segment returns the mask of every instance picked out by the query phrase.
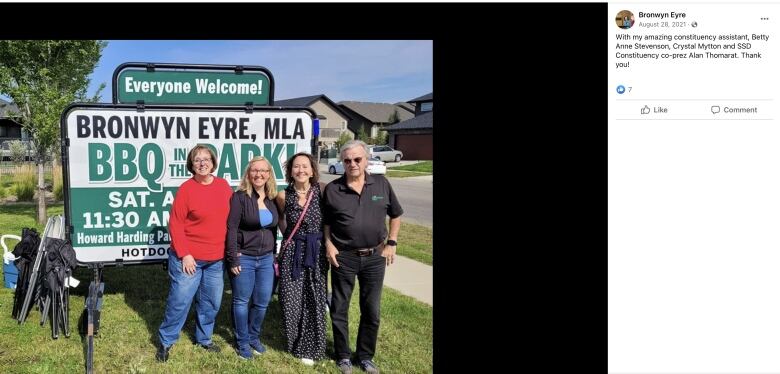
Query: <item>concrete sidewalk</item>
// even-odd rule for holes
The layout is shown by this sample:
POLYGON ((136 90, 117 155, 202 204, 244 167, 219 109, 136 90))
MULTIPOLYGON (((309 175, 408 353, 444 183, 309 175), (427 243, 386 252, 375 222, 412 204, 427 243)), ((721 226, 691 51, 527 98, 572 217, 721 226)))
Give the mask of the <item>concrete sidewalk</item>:
POLYGON ((404 179, 409 180, 418 180, 433 181, 433 175, 423 175, 425 176, 406 177, 402 178, 404 179))
POLYGON ((396 256, 393 264, 386 268, 384 281, 384 285, 394 289, 405 295, 410 296, 429 305, 433 306, 433 291, 432 287, 433 281, 433 270, 432 266, 401 256, 396 256))

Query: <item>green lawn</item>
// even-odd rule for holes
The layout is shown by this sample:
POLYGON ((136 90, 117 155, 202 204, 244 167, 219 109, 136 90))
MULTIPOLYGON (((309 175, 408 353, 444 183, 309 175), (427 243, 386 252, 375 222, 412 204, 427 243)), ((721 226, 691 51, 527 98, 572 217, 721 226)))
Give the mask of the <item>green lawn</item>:
MULTIPOLYGON (((320 361, 313 367, 306 367, 285 351, 285 340, 282 334, 280 308, 275 295, 266 316, 262 340, 268 349, 267 353, 252 361, 241 361, 232 347, 234 340, 230 320, 230 287, 227 281, 213 339, 222 349, 222 353, 210 354, 194 346, 194 319, 190 316, 176 345, 172 348, 170 361, 158 364, 154 358, 154 341, 161 320, 170 280, 160 264, 106 268, 103 275, 106 286, 99 333, 95 341, 95 372, 164 373, 172 372, 179 373, 267 372, 280 373, 339 373, 332 359, 320 361)), ((87 268, 78 268, 73 276, 82 282, 77 288, 71 290, 69 315, 72 333, 70 338, 51 339, 51 326, 39 327, 40 313, 33 308, 26 322, 20 326, 11 316, 13 289, 0 288, 0 364, 3 373, 38 373, 83 372, 85 359, 85 345, 78 329, 78 322, 83 310, 85 294, 92 274, 87 268)), ((433 372, 432 307, 385 287, 382 297, 382 318, 375 361, 383 373, 428 373, 433 372)), ((20 235, 22 227, 42 227, 34 224, 34 204, 0 205, 0 233, 20 235)), ((355 289, 350 312, 350 340, 353 348, 357 335, 359 289, 355 289)), ((400 236, 399 241, 406 237, 409 242, 425 235, 404 224, 401 231, 413 236, 400 236)), ((327 355, 333 355, 332 331, 327 319, 327 355)), ((59 204, 49 208, 49 215, 61 214, 63 207, 59 204)))
POLYGON ((433 174, 433 161, 423 161, 418 163, 409 165, 400 166, 392 167, 388 167, 386 177, 411 177, 418 176, 429 175, 433 174))
POLYGON ((433 229, 423 226, 402 222, 398 237, 398 241, 397 254, 422 262, 429 265, 433 265, 433 229))
POLYGON ((8 188, 12 186, 13 184, 13 175, 11 174, 3 174, 1 175, 0 176, 0 187, 4 188, 8 188))
MULTIPOLYGON (((13 179, 15 175, 11 172, 8 172, 8 169, 5 169, 0 175, 0 189, 4 189, 4 194, 0 192, 0 205, 2 202, 2 198, 9 196, 13 196, 15 192, 14 189, 15 184, 13 179)), ((44 178, 44 184, 47 186, 52 187, 53 183, 53 179, 52 174, 51 167, 49 167, 45 169, 44 178)), ((35 170, 36 176, 35 182, 37 187, 37 168, 33 170, 35 170)), ((37 197, 35 201, 37 202, 37 197)), ((0 206, 0 210, 2 209, 0 206)))
MULTIPOLYGON (((39 233, 43 232, 44 225, 37 225, 35 218, 37 210, 37 200, 34 202, 18 203, 0 204, 0 235, 7 234, 21 235, 21 229, 27 227, 35 227, 39 233)), ((65 211, 63 203, 47 205, 47 215, 50 216, 61 214, 65 211)))

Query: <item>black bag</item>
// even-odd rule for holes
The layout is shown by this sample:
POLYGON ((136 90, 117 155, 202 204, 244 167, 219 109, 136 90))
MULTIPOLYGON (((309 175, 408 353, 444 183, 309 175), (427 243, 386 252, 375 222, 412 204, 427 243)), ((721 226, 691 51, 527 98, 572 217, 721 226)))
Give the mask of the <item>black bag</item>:
POLYGON ((17 243, 12 252, 15 257, 22 257, 32 261, 36 256, 40 241, 40 237, 35 228, 23 228, 22 230, 21 241, 17 243))

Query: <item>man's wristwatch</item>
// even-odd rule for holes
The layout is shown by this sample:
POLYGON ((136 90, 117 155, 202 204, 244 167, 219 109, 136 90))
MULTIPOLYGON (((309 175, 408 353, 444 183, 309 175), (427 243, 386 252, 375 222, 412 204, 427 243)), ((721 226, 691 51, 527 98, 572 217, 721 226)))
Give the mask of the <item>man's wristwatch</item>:
POLYGON ((395 240, 389 239, 388 239, 386 243, 387 245, 396 246, 397 246, 397 242, 395 240))

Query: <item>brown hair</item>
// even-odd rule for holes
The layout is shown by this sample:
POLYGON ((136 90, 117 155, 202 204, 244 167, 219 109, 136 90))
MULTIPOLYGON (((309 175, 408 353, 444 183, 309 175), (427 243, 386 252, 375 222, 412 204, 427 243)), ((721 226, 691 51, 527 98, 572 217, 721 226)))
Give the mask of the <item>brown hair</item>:
POLYGON ((319 173, 317 164, 311 154, 304 152, 299 152, 294 155, 284 163, 286 180, 288 184, 294 184, 294 179, 292 173, 293 162, 297 157, 302 156, 306 157, 309 160, 312 171, 312 175, 309 182, 313 184, 319 182, 319 173))
POLYGON ((192 175, 196 174, 193 167, 194 163, 194 159, 197 154, 202 150, 206 150, 209 154, 211 159, 212 169, 211 167, 210 174, 216 170, 217 161, 216 156, 213 150, 205 145, 199 144, 192 148, 187 157, 187 169, 192 175))

